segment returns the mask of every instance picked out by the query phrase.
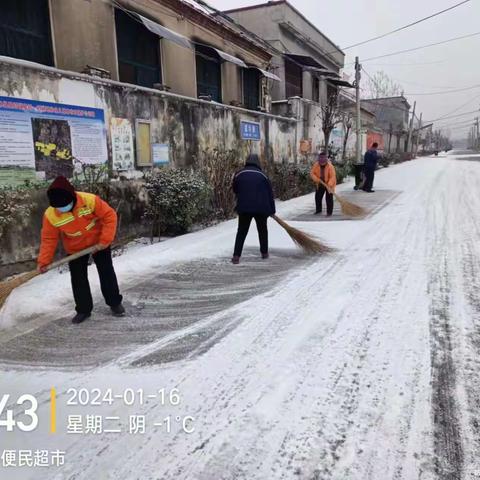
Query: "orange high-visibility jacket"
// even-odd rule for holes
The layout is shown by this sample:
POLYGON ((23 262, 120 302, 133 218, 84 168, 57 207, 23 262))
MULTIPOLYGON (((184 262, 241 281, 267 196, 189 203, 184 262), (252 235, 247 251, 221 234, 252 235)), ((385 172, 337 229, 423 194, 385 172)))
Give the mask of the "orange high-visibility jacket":
POLYGON ((115 210, 99 197, 93 194, 81 192, 76 192, 76 203, 72 212, 62 213, 53 207, 49 207, 45 212, 42 225, 40 252, 38 258, 39 267, 49 265, 53 260, 60 236, 66 252, 72 254, 97 244, 110 245, 115 237, 117 225, 117 216, 115 210))
MULTIPOLYGON (((335 190, 336 184, 337 184, 335 168, 329 160, 325 167, 325 178, 324 182, 328 185, 331 190, 335 190)), ((321 173, 319 162, 315 162, 311 170, 310 175, 312 179, 317 186, 318 187, 320 183, 321 173)))

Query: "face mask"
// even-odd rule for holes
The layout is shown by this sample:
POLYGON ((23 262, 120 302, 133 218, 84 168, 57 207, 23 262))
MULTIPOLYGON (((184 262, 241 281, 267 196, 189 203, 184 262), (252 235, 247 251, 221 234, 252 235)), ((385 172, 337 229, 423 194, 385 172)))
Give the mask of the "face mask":
POLYGON ((66 213, 71 211, 73 207, 73 200, 71 203, 63 207, 57 207, 57 211, 58 210, 62 213, 66 213))

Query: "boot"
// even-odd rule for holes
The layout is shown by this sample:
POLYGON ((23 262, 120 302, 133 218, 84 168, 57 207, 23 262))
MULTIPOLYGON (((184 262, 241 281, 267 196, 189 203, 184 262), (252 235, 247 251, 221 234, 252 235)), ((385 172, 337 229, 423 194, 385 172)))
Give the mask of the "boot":
POLYGON ((269 253, 262 253, 262 259, 268 259, 269 257, 269 253))
POLYGON ((75 324, 79 324, 81 323, 90 317, 91 315, 90 313, 86 314, 87 313, 77 313, 72 319, 72 323, 75 324))
POLYGON ((240 257, 238 256, 233 256, 231 261, 232 263, 232 264, 236 265, 240 263, 240 257))
POLYGON ((125 309, 121 303, 120 304, 114 307, 111 307, 111 311, 114 316, 118 316, 118 317, 126 315, 125 314, 125 309))

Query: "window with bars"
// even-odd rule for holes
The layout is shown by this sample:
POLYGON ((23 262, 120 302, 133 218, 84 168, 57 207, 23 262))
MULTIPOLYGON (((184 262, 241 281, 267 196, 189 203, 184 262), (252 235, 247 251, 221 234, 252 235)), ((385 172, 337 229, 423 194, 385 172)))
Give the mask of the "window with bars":
POLYGON ((251 68, 247 69, 243 69, 243 95, 244 99, 243 102, 246 108, 256 110, 260 107, 260 89, 261 77, 260 72, 256 69, 251 68))
POLYGON ((196 64, 197 86, 197 97, 209 97, 213 100, 220 103, 222 102, 221 68, 221 62, 220 58, 213 48, 200 45, 196 45, 196 64))
POLYGON ((158 36, 147 29, 141 22, 122 10, 115 9, 115 19, 118 59, 120 81, 134 84, 146 87, 153 87, 155 83, 161 83, 160 41, 158 36))
POLYGON ((303 97, 303 72, 302 67, 289 60, 285 58, 285 70, 286 92, 286 97, 288 98, 296 96, 303 97))
POLYGON ((0 5, 0 55, 12 57, 40 63, 45 65, 54 66, 48 0, 1 0, 0 5))

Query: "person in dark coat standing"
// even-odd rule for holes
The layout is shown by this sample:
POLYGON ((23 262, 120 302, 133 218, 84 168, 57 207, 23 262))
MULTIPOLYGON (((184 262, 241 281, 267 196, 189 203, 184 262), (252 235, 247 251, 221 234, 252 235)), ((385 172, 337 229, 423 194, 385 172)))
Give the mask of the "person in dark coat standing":
POLYGON ((375 191, 372 189, 374 180, 375 172, 378 162, 379 156, 377 151, 378 147, 378 143, 374 142, 369 150, 365 153, 364 160, 364 169, 365 181, 363 186, 363 190, 368 193, 372 193, 375 191))
POLYGON ((238 228, 232 261, 233 264, 238 264, 240 260, 245 240, 247 236, 252 219, 255 219, 259 237, 261 254, 263 259, 269 258, 268 249, 268 232, 267 225, 268 217, 276 213, 275 204, 271 183, 269 179, 261 169, 259 158, 257 154, 250 154, 247 158, 245 167, 235 174, 233 181, 233 190, 237 198, 238 228))

